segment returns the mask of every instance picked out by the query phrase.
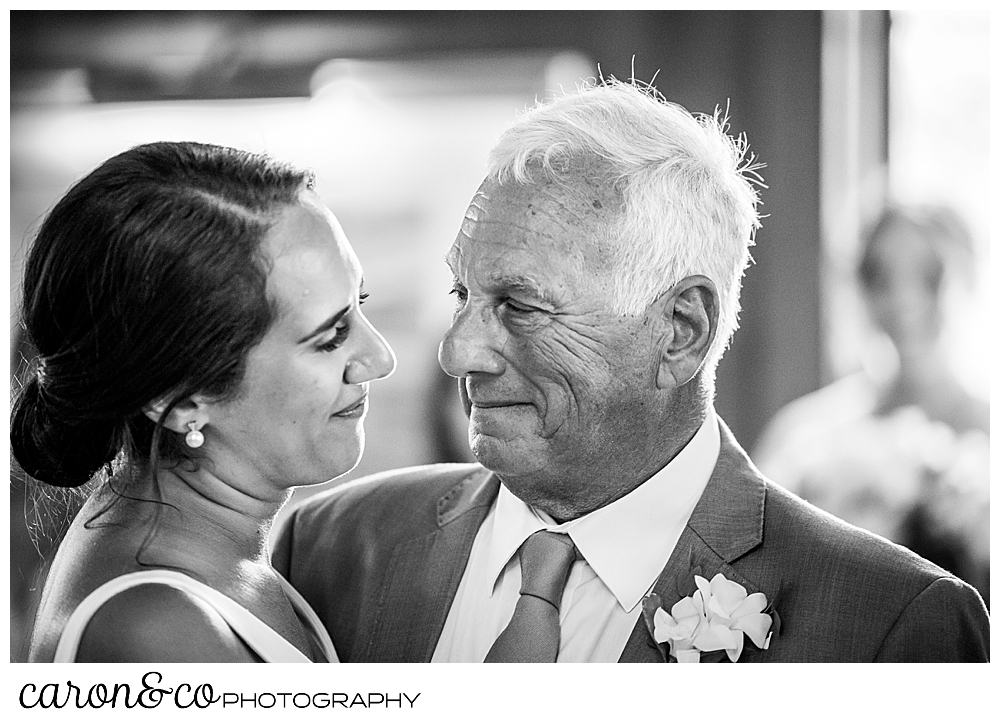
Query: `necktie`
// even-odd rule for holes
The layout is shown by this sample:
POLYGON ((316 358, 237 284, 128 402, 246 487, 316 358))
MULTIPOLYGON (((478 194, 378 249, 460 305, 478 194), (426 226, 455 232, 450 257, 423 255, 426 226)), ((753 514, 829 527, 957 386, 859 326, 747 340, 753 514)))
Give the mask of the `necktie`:
POLYGON ((521 582, 520 595, 510 622, 493 644, 484 662, 555 662, 559 649, 560 634, 559 619, 559 607, 570 568, 576 557, 576 550, 572 541, 567 535, 539 530, 530 536, 520 550, 521 582))

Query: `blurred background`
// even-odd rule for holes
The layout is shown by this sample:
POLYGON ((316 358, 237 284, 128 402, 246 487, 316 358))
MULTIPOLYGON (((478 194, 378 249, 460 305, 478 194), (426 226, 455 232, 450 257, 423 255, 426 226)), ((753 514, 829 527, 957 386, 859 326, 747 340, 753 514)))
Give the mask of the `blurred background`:
MULTIPOLYGON (((820 421, 839 419, 856 432, 863 421, 894 419, 892 429, 866 430, 862 445, 900 448, 913 478, 893 487, 892 525, 877 530, 910 545, 901 529, 922 504, 946 508, 961 560, 950 562, 988 598, 988 355, 985 347, 989 283, 989 14, 876 11, 175 11, 11 11, 10 292, 11 372, 22 363, 17 311, 23 256, 43 216, 68 186, 108 157, 135 144, 156 140, 195 140, 261 151, 316 170, 320 195, 338 216, 364 267, 370 299, 364 310, 393 346, 399 361, 395 376, 372 386, 366 454, 356 470, 338 482, 393 467, 470 459, 454 383, 437 368, 436 347, 451 318, 450 277, 443 260, 484 169, 487 152, 515 114, 557 91, 598 75, 651 82, 669 99, 697 113, 727 108, 733 134, 747 133, 751 149, 764 164, 763 220, 743 289, 741 327, 719 369, 717 409, 765 472, 820 504, 824 497, 788 448, 828 450, 820 421), (866 247, 866 230, 888 203, 947 205, 969 232, 963 281, 946 291, 935 282, 922 293, 949 312, 942 356, 957 390, 947 405, 969 412, 948 417, 915 394, 888 394, 905 366, 858 280, 857 268, 866 247), (854 397, 835 384, 860 377, 868 381, 854 397), (821 400, 842 401, 837 418, 821 400)), ((33 542, 24 518, 35 519, 35 499, 11 468, 11 661, 24 660, 35 591, 61 519, 52 517, 33 542)), ((860 462, 846 465, 861 491, 853 503, 832 510, 849 518, 853 507, 881 504, 879 470, 859 471, 860 462)), ((896 471, 901 465, 890 457, 871 464, 896 471)), ((945 262, 929 251, 930 275, 945 262)))

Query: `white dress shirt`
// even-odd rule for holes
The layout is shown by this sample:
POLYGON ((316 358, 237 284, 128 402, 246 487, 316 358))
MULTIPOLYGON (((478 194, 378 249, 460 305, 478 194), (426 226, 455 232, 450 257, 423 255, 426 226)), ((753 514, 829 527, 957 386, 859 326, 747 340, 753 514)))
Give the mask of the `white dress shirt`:
POLYGON ((560 606, 561 641, 557 662, 616 662, 640 616, 642 599, 651 589, 666 564, 717 463, 720 447, 720 435, 715 411, 710 409, 697 433, 669 464, 632 492, 610 504, 574 520, 558 524, 546 514, 525 504, 502 485, 497 499, 477 533, 467 565, 431 662, 482 662, 493 643, 511 619, 519 594, 521 578, 517 551, 530 534, 542 529, 569 534, 583 559, 573 563, 560 606))

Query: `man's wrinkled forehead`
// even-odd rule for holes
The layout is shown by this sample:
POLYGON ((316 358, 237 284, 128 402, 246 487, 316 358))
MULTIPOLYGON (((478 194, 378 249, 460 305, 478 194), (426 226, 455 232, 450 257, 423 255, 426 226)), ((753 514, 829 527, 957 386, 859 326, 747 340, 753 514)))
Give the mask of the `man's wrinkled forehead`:
MULTIPOLYGON (((556 252, 586 257, 596 250, 600 258, 601 247, 606 245, 607 228, 620 212, 621 204, 620 196, 616 190, 585 175, 578 174, 559 181, 543 178, 536 182, 524 184, 511 180, 501 183, 491 178, 482 183, 467 208, 456 245, 460 245, 463 240, 481 241, 486 240, 493 244, 509 246, 513 249, 544 246, 556 252)), ((453 247, 449 260, 459 251, 453 247)))

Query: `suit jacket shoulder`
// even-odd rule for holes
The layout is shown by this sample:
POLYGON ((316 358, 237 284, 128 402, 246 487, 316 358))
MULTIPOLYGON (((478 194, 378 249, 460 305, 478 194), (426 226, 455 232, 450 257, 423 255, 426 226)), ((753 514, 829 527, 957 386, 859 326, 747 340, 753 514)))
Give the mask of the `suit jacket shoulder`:
POLYGON ((705 546, 715 553, 714 567, 756 591, 763 591, 780 618, 780 628, 768 651, 746 650, 746 660, 795 661, 988 660, 989 621, 983 602, 972 587, 906 549, 831 516, 763 478, 723 426, 723 447, 715 474, 689 523, 689 544, 705 558, 705 546))
POLYGON ((354 481, 307 499, 295 509, 277 535, 272 564, 299 590, 324 622, 342 661, 400 662, 429 660, 461 577, 476 533, 497 494, 500 482, 487 470, 476 464, 438 464, 391 471, 354 481))
POLYGON ((328 538, 333 531, 325 529, 333 522, 341 520, 352 525, 352 535, 376 534, 379 540, 384 540, 387 533, 397 536, 433 528, 438 524, 437 500, 446 495, 463 480, 478 476, 483 477, 490 474, 477 464, 434 464, 387 471, 349 482, 308 498, 297 505, 290 515, 288 524, 282 529, 275 555, 288 543, 283 536, 299 532, 323 532, 320 540, 310 539, 310 545, 316 547, 332 541, 328 538), (393 524, 389 530, 384 529, 384 522, 391 518, 393 524), (320 530, 310 529, 319 524, 320 530), (370 523, 360 527, 358 523, 370 523))
POLYGON ((782 617, 782 642, 776 642, 774 653, 803 660, 914 661, 961 661, 988 660, 989 624, 985 607, 977 592, 961 580, 903 547, 848 524, 808 504, 775 485, 768 482, 764 534, 768 549, 749 554, 739 567, 778 586, 776 610, 784 606, 790 614, 782 617), (797 635, 799 626, 806 635, 797 635))

